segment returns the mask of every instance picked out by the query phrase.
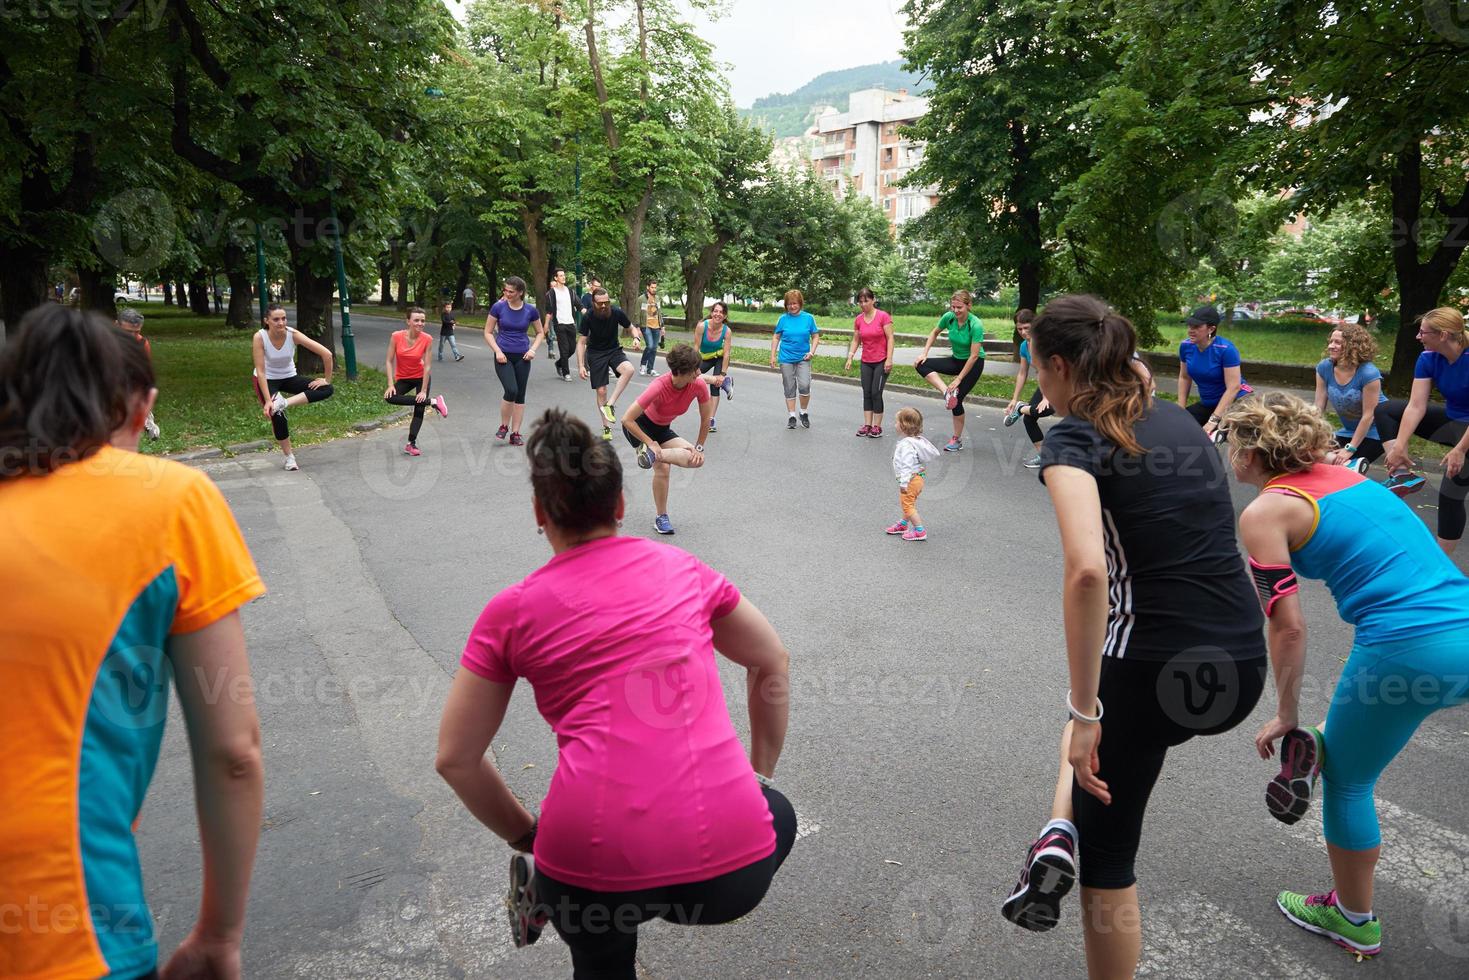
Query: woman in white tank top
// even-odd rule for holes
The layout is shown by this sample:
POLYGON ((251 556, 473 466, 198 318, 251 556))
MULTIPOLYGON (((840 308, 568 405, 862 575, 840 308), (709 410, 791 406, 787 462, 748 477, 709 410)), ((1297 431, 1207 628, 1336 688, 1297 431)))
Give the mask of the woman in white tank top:
POLYGON ((293 454, 285 412, 291 407, 324 400, 332 396, 333 353, 323 345, 289 327, 285 310, 279 304, 272 304, 267 309, 263 328, 253 336, 254 375, 252 385, 262 406, 263 415, 271 422, 274 435, 285 457, 284 469, 293 471, 300 469, 293 454), (294 360, 297 344, 321 358, 324 368, 324 378, 310 379, 297 375, 294 360))

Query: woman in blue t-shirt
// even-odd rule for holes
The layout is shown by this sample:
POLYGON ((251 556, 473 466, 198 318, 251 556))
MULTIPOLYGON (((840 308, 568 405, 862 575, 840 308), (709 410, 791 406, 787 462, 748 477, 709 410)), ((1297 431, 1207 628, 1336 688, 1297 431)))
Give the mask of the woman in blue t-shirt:
POLYGON ((1187 320, 1187 338, 1180 344, 1179 353, 1178 404, 1186 408, 1212 439, 1224 413, 1236 399, 1253 391, 1242 377, 1240 352, 1229 340, 1216 336, 1221 315, 1214 306, 1203 306, 1195 309, 1187 320), (1198 387, 1199 401, 1189 406, 1188 397, 1193 385, 1198 387))
POLYGON ((1379 419, 1389 417, 1398 422, 1397 439, 1386 443, 1386 462, 1390 475, 1386 487, 1402 497, 1423 488, 1427 480, 1413 471, 1407 450, 1409 440, 1424 425, 1422 437, 1451 448, 1442 461, 1446 479, 1440 485, 1438 508, 1438 543, 1445 552, 1451 554, 1464 534, 1466 519, 1465 497, 1469 494, 1469 472, 1464 465, 1469 445, 1469 357, 1463 356, 1469 344, 1463 314, 1450 307, 1440 307, 1426 314, 1420 319, 1418 337, 1425 349, 1416 362, 1410 400, 1392 399, 1379 410, 1379 419), (1442 405, 1430 402, 1430 392, 1436 388, 1445 399, 1442 405))
POLYGON ((780 316, 773 331, 770 364, 772 369, 776 368, 778 359, 783 385, 783 392, 788 413, 787 428, 797 428, 797 396, 800 404, 799 425, 809 429, 810 421, 808 412, 811 389, 811 361, 819 341, 819 329, 812 315, 804 310, 804 295, 799 289, 791 289, 783 296, 786 312, 780 316))
POLYGON ((1388 400, 1382 392, 1382 373, 1373 362, 1376 355, 1376 343, 1366 329, 1357 324, 1348 324, 1332 332, 1323 359, 1316 367, 1315 408, 1323 413, 1328 403, 1340 418, 1341 424, 1335 435, 1339 451, 1328 456, 1328 461, 1347 465, 1364 474, 1369 464, 1380 458, 1384 453, 1383 436, 1379 431, 1379 423, 1389 439, 1397 432, 1392 419, 1378 419, 1377 407, 1388 400))
POLYGON ((504 391, 501 409, 501 423, 496 433, 496 439, 504 439, 508 431, 511 445, 524 445, 520 430, 523 418, 531 364, 546 335, 545 326, 536 307, 525 302, 526 284, 519 276, 505 278, 502 298, 493 305, 487 316, 484 332, 485 340, 495 354, 495 370, 504 391), (529 335, 532 326, 535 331, 534 339, 529 335))

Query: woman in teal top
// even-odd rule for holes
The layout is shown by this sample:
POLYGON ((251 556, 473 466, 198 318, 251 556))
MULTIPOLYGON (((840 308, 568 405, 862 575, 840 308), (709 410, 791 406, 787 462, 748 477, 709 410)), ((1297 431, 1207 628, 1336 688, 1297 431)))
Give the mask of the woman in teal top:
POLYGON ((953 417, 953 436, 943 448, 946 452, 957 452, 963 448, 962 437, 965 425, 963 400, 976 384, 984 370, 983 329, 980 319, 971 313, 972 297, 968 290, 960 290, 951 295, 950 312, 945 313, 929 336, 915 368, 919 375, 943 395, 953 417), (947 332, 952 354, 948 357, 930 357, 930 351, 940 334, 947 332), (953 378, 950 383, 943 380, 944 373, 953 378))
MULTIPOLYGON (((697 336, 701 364, 700 373, 705 374, 718 369, 716 373, 710 374, 708 381, 711 396, 716 399, 722 391, 728 400, 732 399, 733 378, 729 371, 731 344, 731 332, 728 325, 728 310, 725 302, 717 301, 711 307, 710 316, 703 321, 697 336)), ((710 432, 717 432, 715 416, 711 415, 710 432)))

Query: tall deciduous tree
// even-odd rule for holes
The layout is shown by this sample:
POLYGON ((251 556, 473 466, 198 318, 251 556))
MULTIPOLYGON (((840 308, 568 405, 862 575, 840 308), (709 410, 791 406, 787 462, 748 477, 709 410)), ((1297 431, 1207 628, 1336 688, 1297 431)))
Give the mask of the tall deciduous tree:
POLYGON ((1099 16, 1082 8, 1059 8, 1044 0, 910 0, 903 6, 911 26, 905 35, 906 66, 930 78, 929 111, 909 132, 927 143, 922 163, 908 179, 910 186, 938 185, 940 203, 921 220, 927 227, 950 226, 967 240, 973 267, 1000 270, 1018 281, 1021 306, 1038 305, 1045 267, 1059 216, 1051 206, 1058 190, 1086 159, 1087 145, 1068 110, 1093 95, 1099 82, 1112 67, 1113 57, 1102 39, 1099 16))

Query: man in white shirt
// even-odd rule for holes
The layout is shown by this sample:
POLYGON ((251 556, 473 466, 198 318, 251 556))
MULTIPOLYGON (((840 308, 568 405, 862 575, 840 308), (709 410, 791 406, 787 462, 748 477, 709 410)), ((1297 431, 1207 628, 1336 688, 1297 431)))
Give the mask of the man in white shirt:
POLYGON ((476 296, 472 288, 467 285, 462 294, 462 307, 465 313, 472 313, 476 312, 476 296))
POLYGON ((555 344, 559 349, 559 356, 555 362, 556 370, 564 382, 572 382, 569 360, 577 347, 576 318, 576 303, 566 282, 566 271, 558 266, 554 273, 554 279, 545 296, 541 309, 546 335, 554 338, 555 344))

